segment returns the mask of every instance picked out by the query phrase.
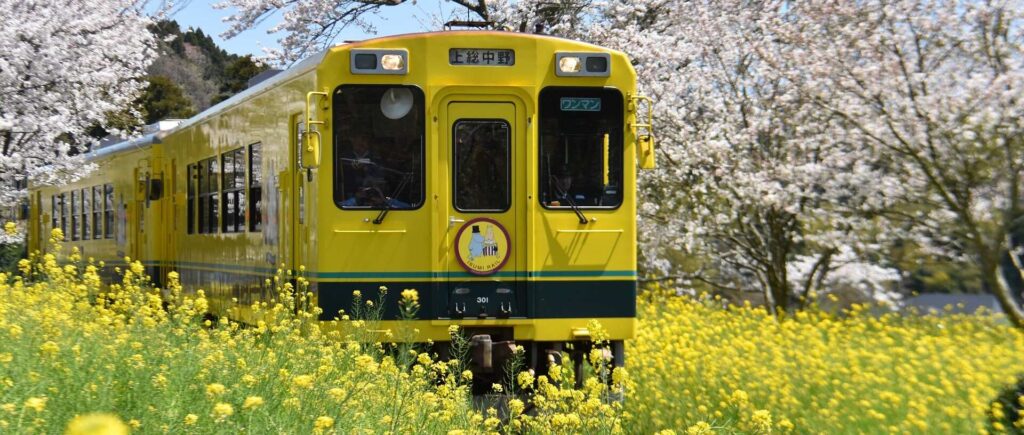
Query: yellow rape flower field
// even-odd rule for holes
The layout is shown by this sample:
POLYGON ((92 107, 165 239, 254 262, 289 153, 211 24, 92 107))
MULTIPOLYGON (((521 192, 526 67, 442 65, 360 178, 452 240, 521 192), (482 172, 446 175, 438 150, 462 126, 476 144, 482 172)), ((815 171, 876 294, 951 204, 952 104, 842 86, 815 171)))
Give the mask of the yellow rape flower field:
MULTIPOLYGON (((648 289, 639 302, 640 322, 638 337, 627 345, 628 370, 609 370, 598 352, 592 352, 583 388, 573 389, 571 367, 553 367, 548 374, 515 373, 499 388, 504 396, 496 410, 469 396, 472 376, 460 360, 438 361, 418 346, 371 341, 372 318, 320 330, 315 310, 303 309, 310 295, 292 289, 281 276, 272 279, 280 292, 275 300, 249 307, 263 314, 264 322, 250 326, 204 317, 207 302, 202 293, 183 295, 172 273, 168 284, 169 305, 143 275, 141 263, 125 263, 118 271, 124 280, 108 287, 99 285, 98 267, 72 251, 64 264, 52 255, 21 261, 19 274, 0 274, 0 433, 124 434, 129 433, 599 433, 936 433, 977 433, 1021 430, 1024 422, 990 423, 988 417, 1004 414, 992 401, 1023 372, 1024 335, 993 316, 874 317, 859 309, 836 316, 815 309, 778 320, 756 307, 722 308, 720 301, 679 298, 659 288, 648 289)), ((402 289, 402 312, 413 313, 420 303, 414 289, 402 289)))

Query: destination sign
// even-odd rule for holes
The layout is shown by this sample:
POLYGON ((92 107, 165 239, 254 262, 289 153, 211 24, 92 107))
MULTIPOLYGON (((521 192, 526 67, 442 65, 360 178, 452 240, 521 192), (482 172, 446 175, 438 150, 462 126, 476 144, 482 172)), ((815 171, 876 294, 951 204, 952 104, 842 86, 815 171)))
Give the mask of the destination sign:
POLYGON ((451 65, 457 65, 461 66, 468 65, 499 66, 513 66, 515 63, 515 54, 514 50, 508 49, 486 49, 464 48, 453 48, 449 50, 449 61, 451 65))
POLYGON ((560 98, 560 111, 597 112, 601 111, 601 98, 588 98, 566 97, 560 98))

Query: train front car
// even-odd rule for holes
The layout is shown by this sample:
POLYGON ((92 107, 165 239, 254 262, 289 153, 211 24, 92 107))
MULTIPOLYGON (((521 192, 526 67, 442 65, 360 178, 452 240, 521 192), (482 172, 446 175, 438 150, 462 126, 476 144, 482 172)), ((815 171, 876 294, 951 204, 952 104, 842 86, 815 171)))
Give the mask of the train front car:
POLYGON ((441 353, 447 352, 450 325, 458 325, 471 342, 472 367, 479 379, 496 378, 514 346, 524 346, 526 364, 544 373, 549 360, 571 349, 579 355, 594 338, 609 339, 616 365, 624 362, 623 341, 633 337, 636 323, 636 212, 635 189, 637 162, 636 77, 627 57, 621 52, 559 38, 501 32, 444 32, 377 39, 331 48, 316 71, 318 89, 307 96, 303 149, 307 177, 317 180, 312 200, 317 202, 302 263, 316 266, 307 271, 325 320, 356 312, 354 303, 383 300, 383 318, 377 329, 391 332, 393 340, 433 341, 441 353), (407 289, 415 289, 420 307, 412 320, 401 320, 399 300, 407 289))

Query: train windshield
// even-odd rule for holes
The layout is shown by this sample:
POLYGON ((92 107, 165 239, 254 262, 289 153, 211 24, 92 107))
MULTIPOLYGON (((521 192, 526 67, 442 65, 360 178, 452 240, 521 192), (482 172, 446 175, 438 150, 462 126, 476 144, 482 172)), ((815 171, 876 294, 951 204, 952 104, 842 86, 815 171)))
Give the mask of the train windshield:
POLYGON ((334 200, 342 209, 384 209, 397 210, 418 208, 423 203, 424 169, 424 95, 418 88, 407 86, 345 85, 336 89, 333 98, 335 134, 334 139, 334 157, 335 179, 334 200))
POLYGON ((601 88, 584 88, 550 87, 541 91, 539 104, 540 168, 539 192, 542 205, 548 208, 617 208, 622 203, 623 166, 623 102, 621 93, 615 89, 601 88))

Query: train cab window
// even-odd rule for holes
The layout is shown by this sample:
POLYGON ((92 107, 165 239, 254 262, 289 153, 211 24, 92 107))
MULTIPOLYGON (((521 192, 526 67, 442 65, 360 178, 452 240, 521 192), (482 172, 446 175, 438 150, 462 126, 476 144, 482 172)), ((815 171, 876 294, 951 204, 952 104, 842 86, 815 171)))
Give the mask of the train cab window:
POLYGON ((93 214, 92 218, 93 236, 94 239, 99 239, 103 238, 102 224, 103 216, 103 205, 102 186, 93 186, 91 189, 92 198, 93 214))
POLYGON ((335 182, 333 196, 337 205, 344 209, 383 209, 398 210, 418 208, 424 201, 424 95, 419 88, 407 86, 346 85, 336 89, 333 97, 335 134, 334 139, 334 154, 335 182))
POLYGON ((104 192, 104 238, 111 239, 114 237, 113 231, 114 221, 114 190, 112 184, 106 184, 103 186, 104 192))
POLYGON ((624 114, 622 94, 614 89, 598 88, 550 87, 541 91, 539 105, 539 199, 545 208, 616 208, 622 203, 623 172, 624 166, 623 133, 624 114))
POLYGON ((69 210, 71 215, 71 240, 75 241, 79 240, 79 210, 80 208, 78 191, 72 190, 70 193, 70 206, 69 210))
POLYGON ((245 221, 246 201, 245 165, 244 147, 222 154, 221 177, 223 213, 221 221, 222 225, 221 230, 226 233, 241 232, 245 231, 246 225, 245 221))
POLYGON ((248 188, 249 208, 249 231, 258 232, 262 230, 262 215, 261 211, 262 189, 262 152, 260 143, 256 143, 249 145, 248 161, 249 183, 248 188))
POLYGON ((510 126, 505 120, 458 120, 453 127, 454 172, 454 204, 457 211, 484 212, 503 211, 508 209, 511 201, 510 190, 510 126))
POLYGON ((91 215, 92 211, 91 192, 91 188, 83 188, 80 195, 82 199, 82 240, 90 240, 92 232, 91 229, 91 215))

